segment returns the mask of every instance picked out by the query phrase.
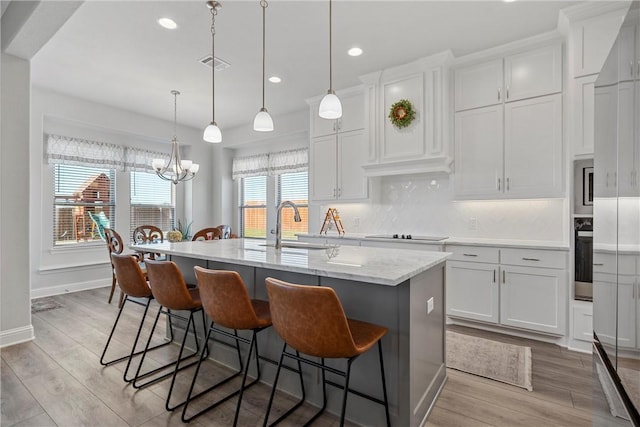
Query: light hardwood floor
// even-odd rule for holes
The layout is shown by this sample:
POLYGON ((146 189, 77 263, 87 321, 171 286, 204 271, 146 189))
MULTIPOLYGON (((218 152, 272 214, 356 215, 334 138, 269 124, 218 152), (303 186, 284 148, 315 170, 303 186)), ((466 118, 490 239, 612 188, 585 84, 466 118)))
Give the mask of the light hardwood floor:
MULTIPOLYGON (((35 341, 2 349, 0 355, 2 412, 0 422, 3 427, 18 426, 181 426, 180 411, 168 412, 163 407, 169 384, 168 380, 138 391, 121 380, 125 362, 103 368, 98 362, 117 310, 116 303, 107 304, 108 289, 104 288, 53 297, 64 307, 34 313, 32 320, 36 335, 35 341)), ((591 426, 591 356, 568 351, 554 345, 461 327, 450 327, 459 332, 532 347, 533 361, 533 392, 449 369, 448 381, 427 423, 432 426, 591 426)), ((261 426, 270 388, 259 383, 245 394, 239 426, 261 426)), ((195 426, 219 426, 231 424, 236 406, 233 399, 188 424, 195 426)), ((136 327, 140 310, 126 310, 127 325, 117 337, 114 353, 125 352, 136 327)), ((299 426, 314 411, 313 407, 305 405, 299 413, 289 418, 283 425, 299 426)), ((175 345, 152 352, 152 361, 159 364, 175 354, 175 345)), ((176 396, 185 395, 193 371, 187 370, 180 377, 175 390, 176 396)), ((322 427, 338 425, 337 417, 327 413, 314 424, 322 427)), ((221 370, 217 365, 214 369, 203 369, 202 381, 213 381, 221 370)), ((290 398, 279 394, 274 410, 278 413, 291 404, 290 398)), ((222 390, 211 397, 221 396, 222 390)))

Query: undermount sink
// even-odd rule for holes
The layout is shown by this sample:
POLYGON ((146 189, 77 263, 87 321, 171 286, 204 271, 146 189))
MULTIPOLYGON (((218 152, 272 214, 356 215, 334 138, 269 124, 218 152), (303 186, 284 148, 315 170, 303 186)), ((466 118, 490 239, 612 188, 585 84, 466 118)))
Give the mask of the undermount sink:
MULTIPOLYGON (((331 248, 331 246, 301 242, 283 242, 281 245, 282 248, 308 249, 324 249, 331 248)), ((276 247, 274 243, 268 243, 266 244, 261 244, 260 246, 276 247)))

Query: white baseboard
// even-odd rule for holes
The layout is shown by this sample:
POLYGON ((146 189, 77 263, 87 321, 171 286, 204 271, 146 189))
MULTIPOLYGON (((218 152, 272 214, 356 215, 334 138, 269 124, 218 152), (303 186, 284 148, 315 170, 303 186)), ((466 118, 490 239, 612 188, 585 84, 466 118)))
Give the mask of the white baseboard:
POLYGON ((568 344, 567 349, 568 347, 568 350, 579 352, 587 354, 591 354, 592 352, 593 344, 590 342, 572 339, 571 339, 568 344))
POLYGON ((44 288, 32 289, 31 292, 31 299, 52 296, 81 291, 111 286, 111 279, 106 280, 101 278, 100 280, 81 282, 70 284, 66 284, 44 288))
POLYGON ((35 338, 33 326, 29 325, 5 331, 0 331, 0 348, 6 347, 21 343, 30 341, 35 338))

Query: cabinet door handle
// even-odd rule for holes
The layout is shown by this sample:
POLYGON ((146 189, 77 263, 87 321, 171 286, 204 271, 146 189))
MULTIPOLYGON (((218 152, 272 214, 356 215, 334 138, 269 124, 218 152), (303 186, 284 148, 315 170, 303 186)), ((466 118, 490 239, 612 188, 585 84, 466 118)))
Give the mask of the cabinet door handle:
POLYGON ((601 263, 594 263, 593 266, 602 266, 605 264, 601 263))
POLYGON ((506 100, 510 99, 509 98, 509 85, 507 85, 506 88, 506 100))
POLYGON ((476 257, 479 255, 475 254, 463 253, 463 256, 470 257, 476 257))
POLYGON ((338 187, 337 192, 338 197, 341 197, 341 188, 339 188, 338 187))
POLYGON ((523 257, 522 260, 529 261, 539 261, 541 260, 537 258, 533 258, 523 257))
POLYGON ((509 191, 510 189, 510 178, 507 177, 506 180, 506 191, 509 191))
POLYGON ((497 180, 497 190, 500 191, 501 189, 501 180, 499 177, 497 180))
POLYGON ((496 269, 494 269, 493 272, 493 283, 496 283, 496 269))
POLYGON ((333 196, 334 198, 338 196, 337 195, 336 188, 334 188, 333 191, 333 196))
POLYGON ((634 75, 634 67, 635 69, 633 61, 630 61, 630 76, 633 77, 634 75))
POLYGON ((499 102, 501 99, 501 89, 502 88, 498 87, 497 92, 497 98, 499 102))
POLYGON ((506 272, 503 268, 502 273, 502 280, 503 284, 506 284, 506 272))

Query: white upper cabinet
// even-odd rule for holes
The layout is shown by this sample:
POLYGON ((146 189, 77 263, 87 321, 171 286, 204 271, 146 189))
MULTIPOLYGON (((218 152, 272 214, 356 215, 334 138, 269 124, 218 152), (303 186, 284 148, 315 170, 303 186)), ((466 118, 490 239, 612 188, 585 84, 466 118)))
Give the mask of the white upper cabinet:
POLYGON ((562 88, 562 46, 558 44, 507 56, 503 58, 456 69, 454 73, 455 111, 461 111, 560 92, 562 88))
POLYGON ((365 110, 366 106, 362 94, 357 94, 349 93, 345 95, 339 95, 342 104, 343 114, 341 118, 334 120, 323 119, 318 114, 319 101, 312 104, 310 108, 311 128, 311 137, 316 137, 334 134, 339 131, 342 132, 361 129, 365 129, 365 110))
POLYGON ((561 92, 562 88, 562 46, 558 44, 505 57, 505 101, 515 101, 532 97, 561 92))
POLYGON ((311 140, 310 145, 309 190, 310 199, 314 201, 324 201, 337 200, 346 201, 367 199, 368 195, 368 180, 361 165, 368 159, 368 146, 367 133, 365 129, 366 105, 362 89, 357 88, 338 93, 342 103, 343 111, 342 118, 335 120, 327 120, 321 118, 317 115, 319 99, 310 103, 311 140))
POLYGON ((599 73, 617 36, 618 32, 626 14, 626 8, 623 7, 605 14, 582 20, 572 24, 571 30, 571 34, 573 57, 573 71, 574 77, 578 77, 593 74, 599 73))
POLYGON ((563 171, 562 126, 562 94, 553 95, 535 98, 505 104, 505 134, 504 189, 505 193, 513 197, 535 197, 562 196, 563 171))
POLYGON ((464 197, 480 194, 498 197, 502 192, 503 166, 503 145, 502 141, 503 125, 503 105, 495 105, 487 107, 457 113, 455 119, 455 160, 456 164, 455 183, 456 195, 464 197))
POLYGON ((502 59, 500 59, 476 65, 455 70, 454 74, 455 84, 455 107, 456 111, 466 110, 491 105, 502 103, 503 69, 502 59))
POLYGON ((562 45, 555 44, 506 56, 502 59, 456 69, 455 74, 455 97, 456 101, 455 126, 455 164, 454 187, 456 198, 466 199, 520 198, 543 197, 562 197, 563 184, 562 93, 562 45), (493 88, 492 94, 487 89, 488 85, 493 88), (502 72, 504 66, 504 78, 500 79, 502 72))

